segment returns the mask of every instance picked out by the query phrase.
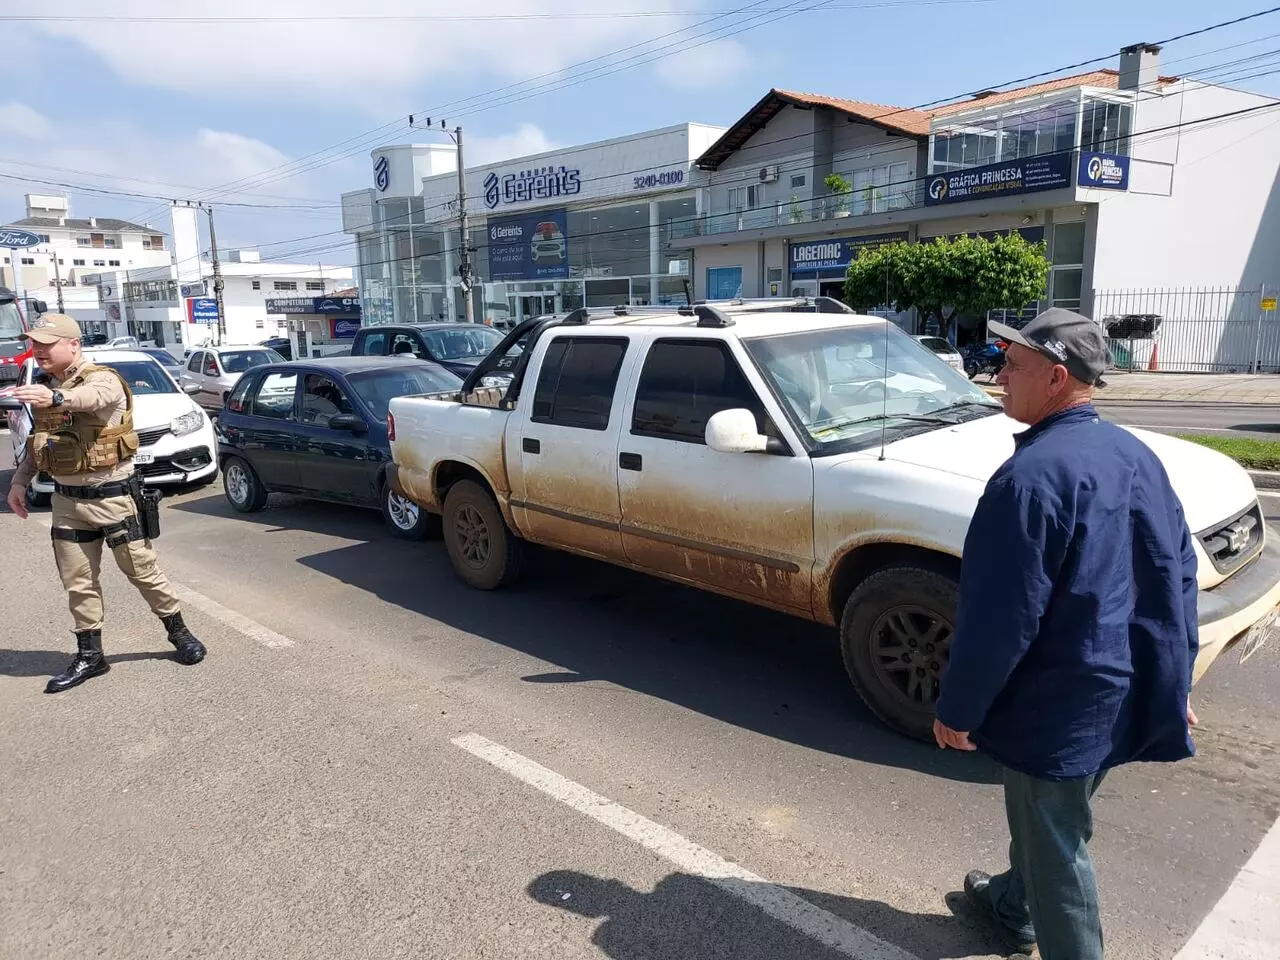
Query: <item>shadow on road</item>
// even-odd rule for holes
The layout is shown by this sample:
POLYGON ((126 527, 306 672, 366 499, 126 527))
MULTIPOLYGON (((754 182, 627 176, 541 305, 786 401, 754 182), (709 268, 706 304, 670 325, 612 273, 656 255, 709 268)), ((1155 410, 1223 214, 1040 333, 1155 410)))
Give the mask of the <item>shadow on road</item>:
MULTIPOLYGON (((526 892, 534 901, 600 922, 591 935, 591 942, 612 960, 665 960, 679 958, 739 960, 848 960, 849 953, 825 945, 754 905, 764 900, 785 905, 786 899, 761 884, 735 879, 714 882, 680 872, 665 876, 650 893, 636 890, 619 880, 601 878, 577 871, 559 870, 543 874, 530 883, 526 892)), ((874 900, 840 896, 798 888, 782 888, 797 897, 915 955, 920 960, 938 960, 988 954, 992 949, 983 934, 952 914, 910 914, 874 900)), ((872 949, 853 956, 873 955, 872 949)))
MULTIPOLYGON (((69 644, 68 649, 61 651, 0 649, 0 676, 21 677, 32 677, 49 676, 63 672, 67 667, 75 653, 74 646, 69 644)), ((106 659, 113 666, 123 663, 146 660, 176 660, 173 651, 163 652, 144 652, 117 654, 108 654, 106 659)))
POLYGON ((304 501, 283 501, 262 513, 239 516, 221 499, 208 498, 172 505, 170 509, 238 519, 273 529, 301 529, 363 542, 297 559, 304 566, 371 593, 381 600, 561 667, 522 678, 556 697, 562 685, 601 681, 664 700, 745 729, 835 755, 967 782, 999 783, 998 768, 981 756, 940 750, 893 733, 873 717, 854 693, 843 667, 835 632, 829 628, 615 567, 553 551, 532 550, 524 586, 486 594, 466 587, 455 577, 441 542, 409 543, 392 537, 376 512, 304 501))

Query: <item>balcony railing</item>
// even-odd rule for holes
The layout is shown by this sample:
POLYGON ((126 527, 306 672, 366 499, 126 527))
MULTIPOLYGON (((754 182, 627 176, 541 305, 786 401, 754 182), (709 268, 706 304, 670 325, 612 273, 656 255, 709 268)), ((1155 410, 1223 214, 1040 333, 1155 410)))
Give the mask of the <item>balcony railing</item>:
POLYGON ((707 214, 688 222, 688 236, 707 236, 774 227, 850 218, 910 209, 923 205, 923 185, 917 182, 861 190, 838 196, 827 196, 806 200, 778 201, 769 207, 707 214))

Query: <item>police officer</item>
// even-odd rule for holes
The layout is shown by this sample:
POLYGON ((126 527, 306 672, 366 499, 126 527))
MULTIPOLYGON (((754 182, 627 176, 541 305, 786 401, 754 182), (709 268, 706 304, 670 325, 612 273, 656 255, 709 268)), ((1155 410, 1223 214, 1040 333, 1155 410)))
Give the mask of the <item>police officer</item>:
POLYGON ((129 488, 138 441, 132 422, 133 396, 127 384, 115 370, 88 362, 82 355, 80 327, 70 316, 44 313, 26 334, 45 382, 17 388, 13 396, 34 408, 34 426, 6 497, 10 510, 26 519, 25 489, 39 470, 52 475, 56 486, 52 502, 52 534, 55 559, 68 599, 77 638, 77 654, 66 671, 50 679, 45 692, 58 693, 110 670, 102 650, 103 600, 98 578, 104 541, 111 548, 118 566, 162 621, 181 664, 194 665, 204 658, 206 649, 184 624, 178 599, 159 567, 149 539, 143 538, 138 508, 129 488))

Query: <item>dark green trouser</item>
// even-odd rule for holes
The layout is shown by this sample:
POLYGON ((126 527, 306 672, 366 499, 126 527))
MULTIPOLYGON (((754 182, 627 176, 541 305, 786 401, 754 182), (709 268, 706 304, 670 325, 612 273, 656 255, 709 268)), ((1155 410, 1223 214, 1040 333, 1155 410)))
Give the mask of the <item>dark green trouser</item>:
POLYGON ((1106 772, 1075 780, 1049 781, 1004 769, 1006 810, 1010 833, 1010 870, 992 878, 988 891, 999 918, 1009 929, 1037 942, 1042 960, 1103 960, 1103 940, 1094 867, 1087 848, 1093 829, 1090 802, 1106 772))

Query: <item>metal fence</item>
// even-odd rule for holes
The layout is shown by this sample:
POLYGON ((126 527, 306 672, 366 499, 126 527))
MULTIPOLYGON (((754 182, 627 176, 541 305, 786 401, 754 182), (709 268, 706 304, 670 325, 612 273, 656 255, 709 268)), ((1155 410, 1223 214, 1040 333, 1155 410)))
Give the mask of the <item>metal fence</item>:
POLYGON ((1217 372, 1221 373, 1280 372, 1280 315, 1274 310, 1264 310, 1264 299, 1280 289, 1280 285, 1260 285, 1256 287, 1168 288, 1094 291, 1092 319, 1104 326, 1114 366, 1123 370, 1157 370, 1171 372, 1217 372))

